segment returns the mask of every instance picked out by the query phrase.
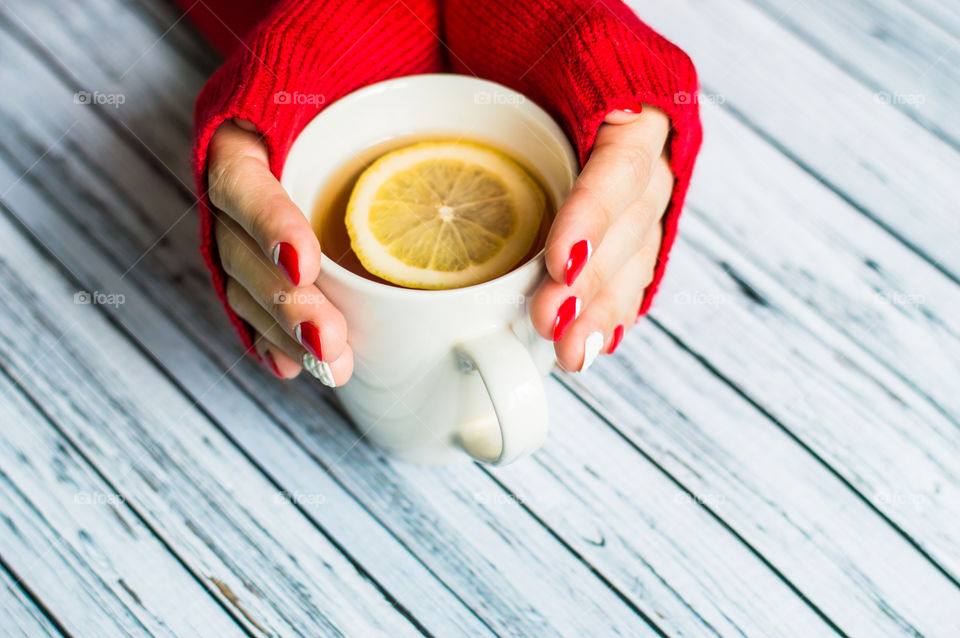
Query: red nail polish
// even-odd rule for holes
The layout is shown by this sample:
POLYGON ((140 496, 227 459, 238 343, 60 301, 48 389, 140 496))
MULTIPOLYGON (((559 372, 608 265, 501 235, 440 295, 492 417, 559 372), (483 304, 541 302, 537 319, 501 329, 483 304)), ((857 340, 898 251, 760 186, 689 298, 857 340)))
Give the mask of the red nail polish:
POLYGON ((612 336, 610 345, 608 350, 608 354, 613 354, 616 349, 619 345, 624 335, 624 328, 623 324, 618 324, 615 328, 612 336))
POLYGON ((581 303, 580 299, 574 296, 570 296, 563 302, 559 308, 554 322, 553 337, 553 342, 558 342, 562 337, 569 325, 575 320, 579 313, 581 303))
POLYGON ((273 261, 286 275, 295 286, 300 286, 300 273, 298 256, 295 249, 291 244, 284 242, 280 242, 275 247, 273 253, 273 261))
POLYGON ((264 361, 270 370, 279 378, 284 378, 271 352, 268 350, 263 353, 262 357, 264 361))
POLYGON ((572 246, 566 265, 565 274, 565 282, 567 286, 570 286, 581 272, 590 256, 591 252, 591 245, 589 240, 581 240, 572 246))
POLYGON ((319 330, 317 326, 310 322, 302 322, 296 327, 295 332, 298 342, 303 346, 318 359, 322 361, 322 347, 319 330))

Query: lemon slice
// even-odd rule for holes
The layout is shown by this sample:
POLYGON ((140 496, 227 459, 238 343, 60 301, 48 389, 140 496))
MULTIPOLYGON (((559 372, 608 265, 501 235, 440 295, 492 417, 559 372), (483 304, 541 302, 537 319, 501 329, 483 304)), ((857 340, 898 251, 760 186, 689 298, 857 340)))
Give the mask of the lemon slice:
POLYGON ((492 279, 509 271, 530 249, 538 233, 547 202, 544 191, 523 168, 501 152, 478 144, 463 142, 423 142, 399 149, 383 155, 361 174, 348 202, 345 221, 352 247, 363 266, 371 273, 393 283, 409 288, 446 289, 467 286, 492 279))

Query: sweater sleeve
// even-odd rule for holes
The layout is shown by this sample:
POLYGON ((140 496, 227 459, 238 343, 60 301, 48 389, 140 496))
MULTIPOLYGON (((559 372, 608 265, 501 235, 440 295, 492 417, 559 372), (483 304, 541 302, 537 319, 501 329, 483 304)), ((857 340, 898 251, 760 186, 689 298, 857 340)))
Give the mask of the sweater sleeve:
POLYGON ((662 109, 670 118, 672 127, 668 147, 675 186, 663 220, 663 237, 654 273, 639 310, 640 316, 648 311, 664 273, 702 135, 697 102, 697 78, 693 64, 685 53, 652 30, 619 0, 520 0, 508 4, 493 0, 445 0, 442 18, 450 65, 454 71, 496 81, 529 96, 556 117, 574 142, 582 166, 587 160, 599 127, 609 112, 619 109, 640 110, 642 103, 662 109))
POLYGON ((248 350, 252 350, 253 330, 227 306, 225 291, 226 280, 213 237, 213 208, 207 193, 207 149, 217 127, 228 118, 251 121, 262 135, 269 154, 271 172, 279 177, 292 142, 307 123, 328 104, 363 86, 396 76, 442 71, 442 57, 438 40, 439 20, 434 0, 406 0, 392 4, 376 0, 283 0, 274 3, 268 14, 253 29, 203 87, 195 105, 195 133, 192 162, 198 192, 202 254, 212 274, 214 286, 232 322, 248 350))

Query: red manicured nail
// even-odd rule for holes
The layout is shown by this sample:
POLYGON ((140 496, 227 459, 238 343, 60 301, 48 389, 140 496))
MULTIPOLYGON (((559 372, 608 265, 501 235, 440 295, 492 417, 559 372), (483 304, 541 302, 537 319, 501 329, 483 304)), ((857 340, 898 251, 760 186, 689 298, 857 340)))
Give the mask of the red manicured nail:
POLYGON ((279 378, 284 378, 271 352, 268 350, 263 353, 262 357, 264 361, 270 370, 279 378))
POLYGON ((273 254, 273 260, 275 264, 283 270, 286 275, 295 286, 300 285, 300 273, 298 256, 295 249, 291 244, 284 242, 280 242, 274 247, 273 254))
POLYGON ((322 361, 322 348, 319 330, 317 326, 310 322, 301 322, 295 329, 295 334, 299 343, 318 359, 322 361))
POLYGON ((584 267, 591 254, 591 245, 589 241, 585 239, 575 243, 572 247, 566 264, 565 275, 565 282, 568 287, 573 283, 584 267))
POLYGON ((610 345, 608 350, 608 354, 613 354, 616 349, 619 345, 622 340, 624 333, 624 328, 623 324, 618 324, 615 328, 612 336, 610 345))
POLYGON ((579 313, 581 304, 580 299, 574 296, 570 296, 563 302, 559 308, 554 322, 553 337, 553 342, 558 342, 562 337, 569 325, 575 320, 579 313))

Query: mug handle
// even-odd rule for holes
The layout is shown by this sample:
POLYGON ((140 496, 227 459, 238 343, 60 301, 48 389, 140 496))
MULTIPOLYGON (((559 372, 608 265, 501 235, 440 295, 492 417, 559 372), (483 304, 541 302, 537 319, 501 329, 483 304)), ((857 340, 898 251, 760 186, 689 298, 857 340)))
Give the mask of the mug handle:
POLYGON ((542 378, 528 350, 508 327, 462 343, 455 347, 458 365, 462 371, 478 371, 492 403, 499 429, 501 443, 498 456, 483 451, 491 447, 490 432, 469 432, 462 428, 457 434, 460 446, 474 459, 495 465, 506 465, 537 449, 545 440, 548 428, 547 405, 542 378))

